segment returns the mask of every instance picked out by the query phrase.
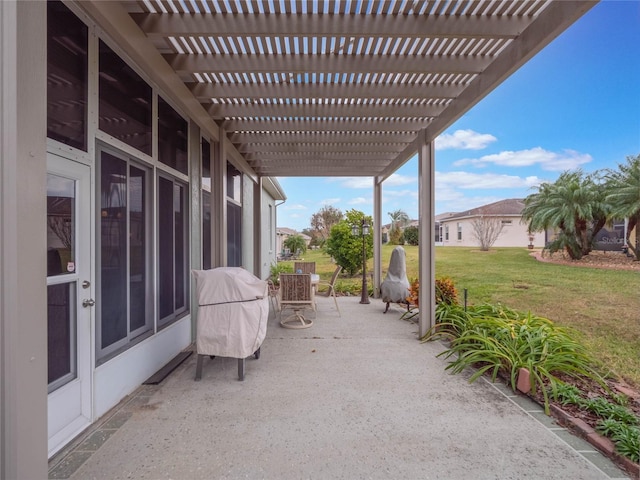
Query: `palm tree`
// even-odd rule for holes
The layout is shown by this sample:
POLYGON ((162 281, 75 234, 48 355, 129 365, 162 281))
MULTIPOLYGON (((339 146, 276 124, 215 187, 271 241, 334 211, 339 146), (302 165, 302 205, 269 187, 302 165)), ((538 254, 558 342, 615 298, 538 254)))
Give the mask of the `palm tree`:
POLYGON ((628 248, 634 253, 636 260, 640 260, 640 236, 637 231, 640 224, 640 154, 635 157, 627 157, 627 164, 619 164, 619 171, 613 171, 609 170, 606 175, 606 200, 610 207, 610 218, 615 219, 628 218, 628 225, 625 242, 628 248), (630 233, 636 228, 636 237, 635 245, 631 245, 630 238, 630 233))
POLYGON ((583 255, 587 255, 592 249, 594 236, 606 224, 608 208, 604 200, 605 192, 603 185, 596 181, 596 175, 586 175, 580 170, 572 172, 564 171, 554 183, 543 183, 538 188, 538 193, 530 195, 525 199, 525 206, 522 213, 524 220, 529 222, 529 232, 544 231, 550 228, 558 232, 557 238, 546 247, 553 253, 564 249, 572 259, 580 259, 583 255))
POLYGON ((306 252, 306 243, 302 236, 298 234, 293 235, 288 237, 283 243, 285 247, 291 249, 289 250, 295 254, 300 254, 306 252))
POLYGON ((404 210, 399 209, 388 213, 392 220, 392 230, 395 226, 406 225, 410 220, 408 215, 404 210))
POLYGON ((399 209, 388 213, 392 220, 390 229, 389 236, 390 243, 395 244, 402 243, 402 232, 400 231, 400 227, 405 225, 410 221, 409 217, 405 211, 399 209))

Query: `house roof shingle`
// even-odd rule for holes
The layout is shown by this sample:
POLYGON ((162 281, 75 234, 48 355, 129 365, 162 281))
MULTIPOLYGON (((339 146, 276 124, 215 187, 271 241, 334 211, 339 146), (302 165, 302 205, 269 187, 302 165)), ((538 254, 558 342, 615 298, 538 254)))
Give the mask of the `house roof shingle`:
POLYGON ((468 217, 481 216, 479 215, 490 216, 520 216, 524 207, 524 203, 523 199, 515 198, 513 199, 506 199, 465 211, 456 213, 449 216, 441 221, 446 221, 468 217))

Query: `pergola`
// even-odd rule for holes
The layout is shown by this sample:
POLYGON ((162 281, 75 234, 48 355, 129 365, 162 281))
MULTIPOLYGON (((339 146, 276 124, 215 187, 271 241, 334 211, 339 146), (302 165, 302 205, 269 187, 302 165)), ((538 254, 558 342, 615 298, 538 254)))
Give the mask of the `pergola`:
POLYGON ((81 7, 123 46, 134 61, 162 74, 164 88, 189 107, 191 114, 230 157, 254 178, 288 176, 364 176, 372 178, 375 234, 374 287, 379 287, 382 182, 416 153, 419 159, 420 278, 430 280, 421 282, 420 334, 430 328, 434 306, 433 287, 435 275, 432 227, 434 220, 434 141, 437 136, 593 6, 596 1, 540 0, 304 0, 142 0, 114 2, 83 2, 81 7))

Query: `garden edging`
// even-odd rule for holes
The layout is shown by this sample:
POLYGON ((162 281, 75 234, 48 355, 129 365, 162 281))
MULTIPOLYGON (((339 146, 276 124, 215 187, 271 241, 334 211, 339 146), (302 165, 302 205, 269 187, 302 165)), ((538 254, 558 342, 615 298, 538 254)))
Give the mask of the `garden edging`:
MULTIPOLYGON (((569 414, 556 405, 550 404, 550 413, 558 422, 562 426, 568 429, 579 436, 584 439, 608 457, 627 472, 636 477, 633 478, 640 478, 640 465, 621 455, 616 452, 614 444, 610 439, 601 435, 594 429, 584 421, 569 414)), ((539 404, 535 398, 528 396, 532 400, 539 404)))

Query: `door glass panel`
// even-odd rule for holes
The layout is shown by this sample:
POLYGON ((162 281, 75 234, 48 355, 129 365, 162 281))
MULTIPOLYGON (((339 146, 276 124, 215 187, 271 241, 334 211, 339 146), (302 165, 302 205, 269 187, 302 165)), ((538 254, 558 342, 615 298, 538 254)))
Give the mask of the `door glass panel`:
POLYGON ((159 246, 159 318, 162 319, 174 313, 174 238, 173 234, 174 230, 173 219, 173 183, 166 178, 160 177, 158 183, 158 206, 159 246))
POLYGON ((211 244, 212 240, 211 235, 211 202, 210 193, 206 191, 202 191, 202 248, 202 255, 203 269, 211 269, 212 265, 211 244))
POLYGON ((185 273, 186 267, 185 244, 185 229, 184 194, 184 189, 179 185, 174 184, 174 207, 175 251, 175 309, 179 310, 185 306, 185 273))
POLYGON ((242 231, 241 227, 242 217, 242 207, 229 202, 227 206, 227 262, 228 266, 238 267, 242 266, 242 231))
POLYGON ((127 162, 102 151, 100 172, 101 180, 101 198, 100 213, 101 230, 100 259, 101 297, 100 301, 101 315, 101 348, 104 348, 127 336, 127 182, 127 162))
POLYGON ((48 391, 50 392, 76 378, 76 356, 75 352, 76 338, 76 314, 75 310, 76 300, 75 296, 76 286, 75 282, 66 283, 48 286, 47 306, 48 310, 48 391))
POLYGON ((47 179, 47 250, 48 254, 47 269, 47 275, 51 276, 63 274, 75 271, 74 233, 75 229, 75 181, 58 175, 48 174, 47 179))
POLYGON ((144 193, 146 189, 145 180, 145 171, 130 165, 129 191, 130 255, 130 271, 129 276, 130 298, 130 331, 132 332, 146 325, 146 237, 145 198, 144 193))

